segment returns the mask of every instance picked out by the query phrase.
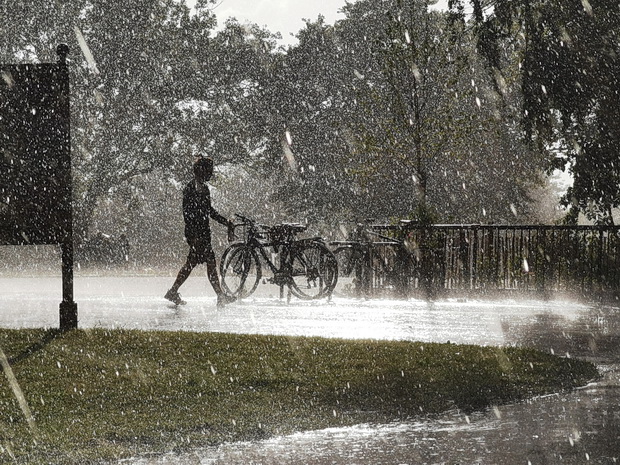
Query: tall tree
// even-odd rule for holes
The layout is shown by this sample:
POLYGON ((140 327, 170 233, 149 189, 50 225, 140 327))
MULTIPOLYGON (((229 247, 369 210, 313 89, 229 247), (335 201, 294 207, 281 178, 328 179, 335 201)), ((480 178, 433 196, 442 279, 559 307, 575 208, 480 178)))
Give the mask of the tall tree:
POLYGON ((363 108, 367 108, 368 117, 359 120, 355 133, 359 136, 356 144, 366 160, 364 164, 370 177, 383 181, 390 191, 398 195, 405 210, 426 209, 429 184, 429 170, 432 162, 445 147, 450 129, 454 129, 449 118, 451 103, 450 84, 454 85, 458 75, 458 55, 462 52, 456 43, 448 44, 447 35, 442 32, 442 16, 428 12, 426 1, 385 0, 379 3, 361 2, 346 6, 347 19, 341 22, 342 33, 350 44, 362 43, 368 51, 369 62, 355 64, 360 83, 357 94, 363 108), (363 24, 372 25, 361 30, 363 24))
MULTIPOLYGON (((290 128, 292 146, 288 147, 298 170, 296 176, 282 177, 282 195, 318 216, 403 217, 425 209, 434 210, 443 221, 516 221, 513 211, 527 212, 527 191, 540 178, 540 161, 521 144, 514 128, 497 117, 501 102, 491 93, 491 82, 481 70, 465 27, 458 35, 448 33, 445 14, 429 12, 423 2, 384 1, 380 2, 360 1, 344 6, 345 17, 332 28, 321 21, 309 22, 299 35, 300 44, 290 49, 283 60, 282 77, 272 86, 280 98, 271 100, 280 117, 279 129, 290 128)), ((276 136, 272 153, 274 160, 283 160, 283 151, 276 136)))
POLYGON ((346 133, 348 129, 347 112, 351 105, 347 102, 352 96, 346 84, 351 78, 349 73, 339 65, 338 44, 334 28, 320 17, 316 22, 310 22, 298 33, 299 45, 290 48, 274 69, 265 91, 271 113, 271 137, 268 152, 272 161, 278 161, 275 165, 269 164, 268 169, 280 174, 280 187, 278 199, 287 203, 291 213, 296 212, 314 220, 324 219, 333 216, 333 212, 346 208, 345 204, 351 196, 351 179, 346 173, 348 150, 346 133))
MULTIPOLYGON (((620 143, 620 98, 617 90, 620 85, 620 9, 616 0, 495 0, 492 8, 486 9, 482 0, 470 0, 474 12, 472 21, 477 32, 479 50, 486 58, 495 75, 500 77, 505 68, 501 53, 506 43, 517 47, 522 55, 520 64, 523 99, 521 118, 524 129, 538 147, 555 155, 550 168, 569 166, 575 182, 564 200, 567 204, 586 213, 592 219, 599 222, 612 222, 611 209, 620 206, 620 161, 617 148, 620 143)), ((462 11, 462 0, 451 0, 452 12, 462 11)))

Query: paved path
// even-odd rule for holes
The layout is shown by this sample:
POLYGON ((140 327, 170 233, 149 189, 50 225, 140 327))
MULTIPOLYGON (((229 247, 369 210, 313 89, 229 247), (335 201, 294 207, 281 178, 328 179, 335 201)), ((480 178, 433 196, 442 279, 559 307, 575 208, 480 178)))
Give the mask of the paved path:
MULTIPOLYGON (((412 340, 497 345, 519 343, 519 338, 535 338, 537 334, 552 332, 556 335, 571 328, 581 333, 585 330, 619 334, 618 313, 611 309, 601 309, 567 301, 516 301, 452 300, 430 303, 418 300, 364 300, 335 295, 332 300, 304 301, 293 298, 290 303, 279 299, 278 287, 262 284, 253 297, 217 310, 215 296, 203 277, 192 277, 181 289, 183 297, 189 302, 186 306, 175 307, 162 298, 174 277, 97 277, 75 276, 75 299, 78 304, 79 326, 83 328, 99 327, 162 330, 206 331, 355 338, 412 340)), ((13 328, 28 327, 58 327, 58 308, 61 298, 61 277, 21 277, 17 278, 0 278, 0 326, 13 328)), ((548 349, 564 351, 565 343, 548 349)))

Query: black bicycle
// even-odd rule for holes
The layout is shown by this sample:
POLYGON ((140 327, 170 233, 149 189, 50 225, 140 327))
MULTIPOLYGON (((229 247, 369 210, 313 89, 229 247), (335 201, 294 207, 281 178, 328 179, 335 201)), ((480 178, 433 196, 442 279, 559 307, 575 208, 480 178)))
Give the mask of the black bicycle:
POLYGON ((283 297, 285 287, 289 288, 289 293, 301 299, 316 299, 330 296, 336 285, 338 277, 337 263, 333 254, 319 237, 296 239, 296 235, 307 228, 298 224, 281 224, 273 226, 262 225, 249 218, 236 214, 241 223, 234 225, 235 229, 239 227, 243 227, 243 240, 232 244, 224 251, 220 263, 222 286, 226 292, 238 298, 243 298, 252 294, 256 289, 263 276, 263 263, 271 275, 264 280, 280 287, 280 296, 283 297))
POLYGON ((378 224, 372 224, 373 220, 368 219, 361 223, 356 223, 354 228, 345 241, 330 241, 338 264, 339 276, 346 281, 348 277, 350 282, 345 285, 345 289, 352 287, 356 294, 371 295, 374 288, 397 288, 402 287, 402 280, 408 279, 408 275, 415 267, 415 258, 408 251, 403 240, 378 232, 389 228, 389 226, 378 224))

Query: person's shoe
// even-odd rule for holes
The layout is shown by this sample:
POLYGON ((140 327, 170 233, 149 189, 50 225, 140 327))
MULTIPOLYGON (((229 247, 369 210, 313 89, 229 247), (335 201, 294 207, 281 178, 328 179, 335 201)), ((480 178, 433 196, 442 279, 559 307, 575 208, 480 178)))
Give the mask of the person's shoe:
POLYGON ((217 298, 217 307, 220 308, 237 300, 236 297, 225 294, 219 294, 217 298))
POLYGON ((182 300, 180 295, 177 291, 173 291, 172 289, 165 294, 164 298, 172 302, 176 305, 185 305, 186 301, 182 300))

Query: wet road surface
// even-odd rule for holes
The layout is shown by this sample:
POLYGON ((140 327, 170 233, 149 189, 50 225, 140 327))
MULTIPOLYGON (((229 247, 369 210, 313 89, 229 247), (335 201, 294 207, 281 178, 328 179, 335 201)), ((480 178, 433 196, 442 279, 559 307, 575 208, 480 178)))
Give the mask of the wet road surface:
MULTIPOLYGON (((216 298, 203 277, 191 277, 180 290, 188 304, 176 307, 162 298, 174 277, 87 277, 77 276, 75 280, 75 300, 78 305, 79 328, 101 327, 154 330, 180 330, 355 338, 467 343, 486 345, 500 345, 512 342, 506 332, 507 327, 516 332, 520 327, 539 321, 540 316, 571 321, 590 311, 589 306, 563 301, 542 302, 532 301, 466 301, 452 300, 430 303, 419 300, 365 300, 336 295, 330 300, 307 301, 279 299, 279 289, 272 285, 261 285, 253 296, 220 309, 216 308, 216 298)), ((58 306, 61 300, 61 282, 59 277, 22 277, 18 278, 0 278, 0 327, 58 327, 58 306)))

